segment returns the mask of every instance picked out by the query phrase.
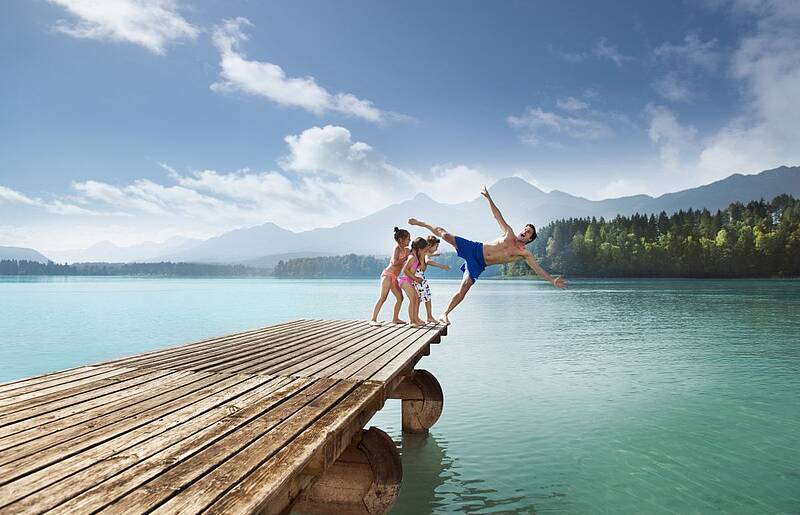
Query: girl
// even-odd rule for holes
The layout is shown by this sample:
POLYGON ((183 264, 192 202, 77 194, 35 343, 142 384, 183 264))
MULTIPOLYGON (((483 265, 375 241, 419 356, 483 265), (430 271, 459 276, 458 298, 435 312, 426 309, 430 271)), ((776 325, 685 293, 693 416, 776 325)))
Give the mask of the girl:
POLYGON ((411 243, 411 252, 408 256, 403 269, 404 275, 398 279, 398 281, 403 291, 409 299, 409 316, 412 327, 420 327, 426 325, 419 317, 419 307, 420 299, 415 287, 415 283, 421 283, 422 279, 417 276, 417 272, 423 261, 425 256, 425 250, 428 246, 428 242, 425 238, 419 237, 411 243))
POLYGON ((417 291, 420 301, 425 303, 427 315, 427 322, 434 324, 438 323, 432 313, 431 294, 428 282, 425 276, 425 271, 428 266, 434 266, 446 270, 450 269, 449 265, 436 263, 431 257, 440 255, 437 253, 440 243, 440 239, 432 235, 427 238, 428 245, 423 261, 417 273, 417 277, 422 279, 422 283, 415 283, 415 287, 417 291))
POLYGON ((404 262, 407 260, 410 251, 408 247, 410 239, 410 234, 407 230, 394 227, 394 238, 396 242, 390 262, 386 269, 381 273, 380 293, 379 298, 374 307, 371 320, 369 325, 376 326, 381 324, 377 321, 380 310, 387 298, 390 290, 396 296, 392 322, 396 324, 403 324, 407 323, 399 318, 399 314, 403 298, 401 290, 397 280, 404 262))

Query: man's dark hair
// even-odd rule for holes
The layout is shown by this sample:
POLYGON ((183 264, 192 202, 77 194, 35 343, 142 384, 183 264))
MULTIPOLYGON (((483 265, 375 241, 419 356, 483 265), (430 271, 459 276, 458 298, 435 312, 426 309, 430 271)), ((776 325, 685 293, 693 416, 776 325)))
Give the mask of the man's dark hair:
POLYGON ((529 223, 530 224, 526 224, 525 228, 529 227, 532 229, 532 233, 531 238, 528 243, 530 243, 534 241, 537 237, 537 233, 534 225, 529 223))

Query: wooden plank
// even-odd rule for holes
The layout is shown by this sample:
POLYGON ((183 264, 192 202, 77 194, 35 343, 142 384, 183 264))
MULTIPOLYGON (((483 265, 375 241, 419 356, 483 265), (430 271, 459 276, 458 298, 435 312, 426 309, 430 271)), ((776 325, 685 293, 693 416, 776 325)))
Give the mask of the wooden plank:
POLYGON ((312 332, 290 335, 280 341, 270 341, 261 343, 235 355, 226 356, 224 360, 218 361, 210 365, 201 368, 206 371, 221 370, 238 373, 246 369, 253 363, 258 363, 262 361, 277 358, 298 348, 308 346, 315 346, 331 338, 340 338, 352 331, 353 322, 343 321, 327 326, 322 326, 312 332))
POLYGON ((268 328, 261 331, 245 336, 228 339, 224 337, 199 347, 189 344, 189 348, 179 347, 172 348, 169 353, 146 353, 135 357, 129 362, 123 359, 122 365, 144 367, 168 368, 179 363, 191 362, 195 360, 225 352, 242 346, 246 347, 251 343, 263 338, 270 338, 274 336, 293 333, 311 325, 318 325, 322 322, 313 320, 290 326, 283 326, 274 330, 268 328))
POLYGON ((136 404, 136 413, 130 417, 115 421, 107 425, 102 425, 120 412, 107 418, 102 416, 97 425, 90 423, 66 430, 67 436, 71 439, 64 441, 65 435, 57 434, 38 439, 31 443, 4 453, 0 467, 0 486, 16 478, 62 460, 115 437, 125 432, 139 427, 210 395, 217 389, 239 383, 247 377, 239 376, 207 375, 196 381, 166 392, 145 402, 136 404))
POLYGON ((333 356, 312 366, 308 367, 297 374, 301 376, 308 375, 329 377, 364 356, 375 352, 376 349, 383 349, 388 346, 393 346, 414 336, 417 330, 409 326, 405 326, 394 334, 391 334, 370 343, 370 345, 361 347, 355 352, 351 352, 344 356, 333 356))
POLYGON ((430 343, 424 339, 408 344, 408 346, 388 361, 376 361, 366 366, 357 376, 374 381, 387 383, 393 380, 401 373, 407 370, 409 366, 417 360, 419 356, 428 350, 430 343))
POLYGON ((172 465, 188 458, 222 437, 231 433, 252 420, 308 388, 316 380, 293 378, 290 383, 255 400, 241 409, 214 424, 210 424, 186 438, 174 441, 170 439, 156 442, 148 447, 139 445, 133 449, 138 457, 140 450, 144 453, 141 460, 137 459, 137 463, 112 476, 71 499, 59 507, 59 511, 67 513, 78 512, 94 512, 103 508, 167 469, 172 465), (152 454, 156 448, 161 449, 152 454))
POLYGON ((0 427, 7 425, 11 421, 20 420, 29 416, 76 404, 134 386, 155 376, 163 376, 168 372, 156 370, 131 368, 126 370, 124 368, 121 374, 101 378, 88 383, 32 398, 22 400, 0 407, 0 427))
MULTIPOLYGON (((203 456, 209 449, 195 457, 204 464, 216 460, 216 456, 225 455, 230 457, 212 470, 177 492, 173 489, 172 494, 164 504, 158 507, 157 512, 173 514, 200 512, 234 486, 243 478, 267 459, 310 427, 314 422, 337 404, 357 387, 357 383, 338 382, 312 402, 295 411, 278 425, 265 432, 255 428, 251 435, 262 434, 254 438, 244 438, 242 432, 251 429, 253 424, 247 426, 236 434, 236 442, 228 449, 221 453, 203 456), (237 454, 232 456, 230 450, 236 450, 237 454)), ((184 474, 190 470, 194 473, 197 469, 197 464, 185 472, 178 470, 158 478, 161 489, 169 488, 169 485, 184 478, 184 474)))
POLYGON ((0 401, 0 407, 4 407, 19 401, 20 400, 32 399, 38 396, 43 396, 55 392, 62 391, 66 389, 79 387, 92 382, 122 374, 135 370, 134 368, 112 367, 97 367, 92 374, 88 374, 82 377, 54 384, 46 385, 31 385, 12 392, 8 392, 0 401))
POLYGON ((343 342, 339 345, 285 368, 274 368, 265 370, 265 372, 286 375, 290 375, 324 377, 324 375, 316 372, 331 364, 344 359, 349 355, 368 345, 383 341, 388 338, 394 338, 408 331, 408 326, 393 326, 385 329, 381 328, 376 330, 366 338, 359 342, 351 346, 349 342, 343 342))
POLYGON ((231 334, 217 336, 195 342, 176 345, 168 347, 164 349, 149 351, 100 363, 100 365, 113 365, 118 366, 136 362, 141 358, 153 358, 183 352, 192 352, 204 348, 211 348, 230 338, 236 338, 255 334, 260 332, 281 330, 289 326, 307 323, 308 320, 300 319, 302 320, 294 320, 270 326, 253 329, 231 334))
POLYGON ((268 402, 277 403, 290 392, 289 388, 298 389, 310 380, 257 376, 218 392, 209 397, 140 428, 131 431, 82 453, 30 474, 0 489, 0 505, 17 512, 42 511, 49 510, 123 471, 129 467, 170 446, 203 433, 225 421, 239 418, 238 412, 250 404, 268 402))
POLYGON ((298 492, 290 492, 283 500, 277 497, 286 490, 284 488, 305 466, 313 463, 316 457, 319 463, 325 462, 319 456, 328 453, 337 457, 349 443, 353 436, 380 407, 380 386, 373 383, 361 383, 359 388, 346 397, 336 408, 330 410, 309 428, 267 460, 263 461, 248 475, 239 481, 212 504, 203 510, 210 514, 245 514, 265 512, 276 513, 285 508, 290 498, 295 496, 298 492), (327 445, 336 445, 339 451, 328 450, 327 445))
POLYGON ((5 397, 6 393, 10 391, 29 386, 38 385, 43 385, 58 380, 64 380, 90 372, 97 367, 92 365, 90 366, 84 366, 58 371, 49 372, 36 376, 0 383, 0 398, 5 397))
POLYGON ((263 373, 279 375, 290 375, 284 372, 285 368, 291 364, 298 363, 339 346, 344 342, 358 341, 372 334, 364 323, 363 326, 350 327, 349 332, 333 334, 327 337, 313 342, 308 345, 298 346, 270 356, 266 359, 248 362, 231 369, 241 373, 263 373))
POLYGON ((177 490, 182 489, 211 469, 219 465, 252 441, 268 433, 286 420, 299 415, 307 405, 315 405, 317 400, 330 390, 336 387, 337 383, 326 379, 316 379, 312 384, 287 400, 264 413, 233 431, 229 432, 200 451, 166 469, 159 463, 152 464, 159 473, 148 482, 138 487, 107 507, 114 512, 125 512, 143 509, 149 511, 173 496, 177 490))
POLYGON ((415 341, 424 337, 424 331, 412 328, 410 332, 405 335, 405 338, 396 338, 377 346, 368 349, 364 349, 356 355, 350 357, 342 362, 333 364, 318 372, 327 376, 341 378, 359 378, 358 373, 363 367, 395 348, 409 341, 415 341))
MULTIPOLYGON (((3 427, 0 436, 0 452, 29 441, 91 421, 97 422, 98 418, 125 408, 133 414, 136 404, 161 394, 165 390, 190 381, 185 379, 193 374, 189 371, 156 371, 157 376, 147 381, 125 390, 101 398, 39 414, 3 427)), ((62 438, 66 438, 66 433, 61 433, 62 438)))

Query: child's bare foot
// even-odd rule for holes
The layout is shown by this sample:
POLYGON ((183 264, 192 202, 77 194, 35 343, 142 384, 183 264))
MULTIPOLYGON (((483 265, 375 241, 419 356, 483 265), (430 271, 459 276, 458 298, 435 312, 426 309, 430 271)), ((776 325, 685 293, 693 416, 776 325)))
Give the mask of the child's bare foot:
POLYGON ((381 322, 375 321, 377 320, 371 320, 368 325, 371 326, 381 326, 381 322))
POLYGON ((421 226, 423 225, 418 219, 414 218, 410 218, 409 217, 408 222, 410 225, 421 226))
POLYGON ((424 327, 427 325, 424 323, 420 320, 421 321, 412 322, 411 325, 413 327, 424 327))
POLYGON ((447 314, 445 313, 440 316, 439 321, 442 324, 446 326, 450 326, 450 322, 447 314))
POLYGON ((394 324, 401 325, 408 324, 405 321, 398 318, 399 319, 395 319, 391 322, 394 324))
POLYGON ((436 325, 435 324, 439 323, 438 320, 437 320, 432 317, 431 317, 427 319, 427 323, 436 325))

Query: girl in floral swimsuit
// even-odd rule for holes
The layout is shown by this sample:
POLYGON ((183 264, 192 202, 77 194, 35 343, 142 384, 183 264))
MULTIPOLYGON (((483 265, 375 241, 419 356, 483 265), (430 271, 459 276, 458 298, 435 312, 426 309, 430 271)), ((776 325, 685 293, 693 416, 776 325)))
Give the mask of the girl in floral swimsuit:
POLYGON ((450 266, 438 263, 431 259, 432 256, 438 256, 438 251, 440 239, 435 236, 430 236, 427 238, 428 246, 426 249, 424 259, 417 272, 417 277, 422 279, 422 283, 415 283, 415 287, 417 291, 420 301, 425 304, 427 315, 427 322, 434 324, 439 323, 433 316, 432 311, 431 294, 429 285, 425 275, 425 271, 428 266, 434 266, 445 270, 449 270, 450 266))
POLYGON ((392 322, 396 324, 403 324, 407 323, 399 318, 399 314, 403 299, 402 292, 398 283, 398 276, 403 265, 406 261, 410 252, 408 247, 410 240, 410 234, 407 230, 394 227, 394 238, 396 242, 390 262, 386 269, 381 273, 380 292, 379 298, 374 307, 371 320, 369 325, 380 325, 377 319, 381 308, 387 298, 390 291, 396 296, 396 302, 394 308, 392 322))

